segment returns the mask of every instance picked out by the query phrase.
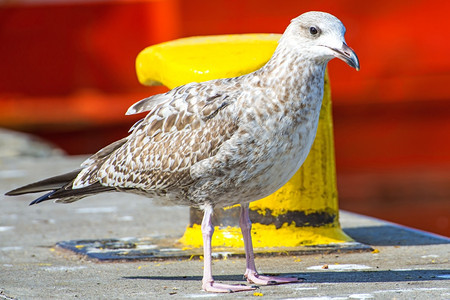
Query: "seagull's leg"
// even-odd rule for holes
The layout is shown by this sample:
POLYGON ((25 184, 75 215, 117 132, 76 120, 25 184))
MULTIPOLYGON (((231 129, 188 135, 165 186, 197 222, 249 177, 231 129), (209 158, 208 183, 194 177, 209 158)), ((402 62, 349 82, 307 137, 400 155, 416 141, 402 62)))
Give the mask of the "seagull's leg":
POLYGON ((289 277, 285 277, 267 276, 258 274, 256 268, 254 260, 254 255, 251 234, 251 230, 252 224, 249 217, 249 208, 248 204, 241 204, 240 223, 241 230, 243 235, 246 257, 246 270, 244 275, 248 282, 260 285, 282 284, 285 283, 298 282, 302 281, 297 278, 289 277))
POLYGON ((202 287, 204 290, 209 292, 226 293, 241 291, 255 290, 255 287, 248 286, 242 285, 232 285, 219 283, 215 283, 212 274, 212 258, 211 256, 212 252, 211 241, 214 230, 211 219, 213 212, 213 208, 208 205, 205 209, 201 227, 203 239, 204 253, 204 269, 202 283, 202 287))

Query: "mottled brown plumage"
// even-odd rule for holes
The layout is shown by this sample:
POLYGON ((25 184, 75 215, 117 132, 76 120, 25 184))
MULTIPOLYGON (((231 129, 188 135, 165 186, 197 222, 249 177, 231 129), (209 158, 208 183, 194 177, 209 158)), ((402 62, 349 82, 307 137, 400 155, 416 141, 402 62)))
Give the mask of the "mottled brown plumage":
POLYGON ((213 208, 241 203, 242 209, 241 227, 243 232, 247 255, 247 267, 246 276, 250 282, 261 284, 285 283, 297 280, 257 275, 253 260, 248 215, 248 203, 269 195, 285 184, 304 162, 315 137, 323 93, 325 66, 331 58, 338 57, 359 70, 359 63, 355 53, 344 43, 345 28, 337 18, 326 13, 309 12, 293 20, 283 35, 273 56, 267 64, 253 73, 230 79, 221 79, 198 83, 192 83, 178 87, 164 94, 149 97, 135 104, 128 110, 128 114, 148 112, 147 116, 133 126, 129 136, 104 148, 83 163, 80 171, 71 173, 63 179, 57 177, 10 192, 10 195, 43 190, 42 186, 52 191, 36 200, 32 204, 52 199, 58 202, 73 202, 86 196, 105 191, 116 191, 136 193, 171 203, 194 206, 206 210, 202 226, 205 239, 205 270, 203 284, 205 290, 217 292, 247 290, 252 288, 216 284, 212 279, 210 260, 210 244, 213 228, 210 221, 213 208))

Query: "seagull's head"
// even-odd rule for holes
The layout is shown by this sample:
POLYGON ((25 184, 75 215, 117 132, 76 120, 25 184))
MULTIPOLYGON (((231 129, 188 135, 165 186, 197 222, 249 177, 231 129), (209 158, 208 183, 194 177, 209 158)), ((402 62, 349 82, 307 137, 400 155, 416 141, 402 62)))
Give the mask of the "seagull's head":
POLYGON ((360 67, 358 58, 354 51, 346 44, 344 36, 346 31, 345 27, 339 19, 328 13, 311 11, 303 14, 298 17, 293 19, 283 35, 280 41, 286 47, 293 51, 299 52, 313 59, 326 63, 330 60, 336 57, 342 60, 358 71, 360 67))

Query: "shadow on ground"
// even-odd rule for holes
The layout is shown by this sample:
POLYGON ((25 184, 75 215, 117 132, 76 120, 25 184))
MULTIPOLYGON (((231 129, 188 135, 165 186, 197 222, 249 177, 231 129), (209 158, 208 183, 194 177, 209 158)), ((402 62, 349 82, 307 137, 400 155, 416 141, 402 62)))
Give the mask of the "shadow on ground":
MULTIPOLYGON (((305 283, 336 283, 359 282, 375 283, 376 282, 392 282, 415 281, 426 281, 449 280, 450 276, 450 270, 435 269, 433 270, 402 270, 396 271, 392 270, 376 271, 355 271, 337 272, 333 271, 323 272, 315 272, 292 274, 293 273, 277 274, 276 275, 289 277, 290 276, 296 276, 305 279, 305 283)), ((202 281, 202 276, 128 276, 121 279, 130 280, 152 280, 175 281, 202 281)), ((216 275, 214 277, 216 281, 231 281, 242 282, 244 280, 242 275, 216 275)))
POLYGON ((375 226, 351 228, 344 229, 344 232, 350 236, 358 242, 374 246, 408 246, 427 245, 450 244, 450 239, 448 238, 400 226, 392 225, 384 225, 382 226, 375 226))

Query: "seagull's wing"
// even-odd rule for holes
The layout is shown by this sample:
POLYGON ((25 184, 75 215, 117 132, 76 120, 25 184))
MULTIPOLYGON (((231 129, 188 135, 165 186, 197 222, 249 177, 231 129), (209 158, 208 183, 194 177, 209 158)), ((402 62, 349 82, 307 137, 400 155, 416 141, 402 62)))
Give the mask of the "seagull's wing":
POLYGON ((134 126, 130 135, 119 146, 114 144, 101 150, 82 164, 83 169, 74 182, 73 188, 82 188, 99 182, 103 185, 122 189, 165 190, 175 186, 184 186, 191 183, 190 168, 194 164, 215 154, 223 143, 231 137, 237 128, 236 119, 231 116, 235 113, 232 107, 239 96, 239 89, 228 80, 218 80, 209 82, 192 84, 176 88, 164 94, 158 95, 142 100, 130 108, 133 113, 149 111, 148 115, 134 126))
POLYGON ((140 113, 150 111, 155 107, 163 103, 169 102, 178 96, 183 96, 187 97, 189 94, 198 92, 195 86, 199 84, 194 82, 172 89, 166 93, 154 95, 143 99, 135 103, 127 110, 126 115, 131 115, 140 113))

